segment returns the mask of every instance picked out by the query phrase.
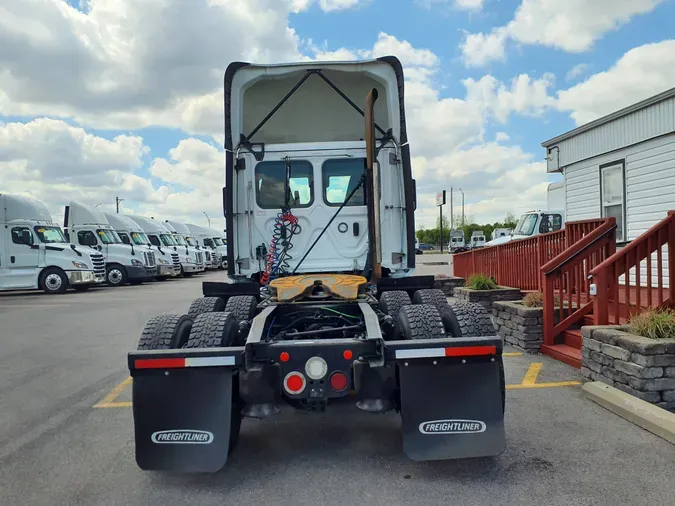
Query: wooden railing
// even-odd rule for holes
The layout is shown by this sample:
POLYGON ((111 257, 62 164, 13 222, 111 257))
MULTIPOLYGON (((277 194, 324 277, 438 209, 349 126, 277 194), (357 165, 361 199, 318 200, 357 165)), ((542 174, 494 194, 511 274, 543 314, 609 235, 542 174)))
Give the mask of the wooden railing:
POLYGON ((605 223, 606 219, 598 219, 565 223, 565 229, 555 232, 540 235, 530 238, 516 240, 500 245, 487 247, 453 255, 453 269, 454 275, 467 279, 473 274, 483 274, 493 277, 499 285, 517 288, 528 291, 534 290, 543 291, 543 286, 541 280, 540 269, 544 264, 561 254, 565 249, 579 241, 598 227, 605 223))
POLYGON ((675 211, 670 211, 667 217, 634 240, 628 245, 615 253, 590 271, 597 293, 593 298, 593 312, 595 325, 619 324, 624 322, 644 308, 675 307, 675 298, 672 293, 675 288, 675 211), (668 287, 663 286, 668 278, 668 287), (664 271, 667 264, 667 275, 664 271))
POLYGON ((543 287, 544 303, 543 311, 544 345, 553 345, 557 336, 582 319, 593 310, 593 302, 589 299, 590 287, 589 272, 615 253, 616 247, 615 233, 616 225, 614 218, 605 218, 598 227, 570 237, 575 240, 569 247, 541 267, 541 283, 543 287), (555 311, 560 312, 556 319, 555 311))

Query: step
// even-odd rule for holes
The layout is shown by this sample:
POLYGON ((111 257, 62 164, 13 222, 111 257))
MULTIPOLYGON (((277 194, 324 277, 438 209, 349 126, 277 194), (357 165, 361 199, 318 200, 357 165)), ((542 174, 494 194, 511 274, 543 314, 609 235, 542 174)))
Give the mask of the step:
POLYGON ((582 335, 580 330, 576 330, 568 329, 563 332, 564 342, 567 345, 580 350, 582 346, 582 335))
POLYGON ((582 326, 590 326, 594 325, 594 317, 591 313, 590 315, 585 315, 582 322, 582 326))
POLYGON ((541 353, 563 362, 578 369, 581 369, 581 350, 570 346, 566 344, 561 344, 549 345, 543 344, 540 348, 541 353))

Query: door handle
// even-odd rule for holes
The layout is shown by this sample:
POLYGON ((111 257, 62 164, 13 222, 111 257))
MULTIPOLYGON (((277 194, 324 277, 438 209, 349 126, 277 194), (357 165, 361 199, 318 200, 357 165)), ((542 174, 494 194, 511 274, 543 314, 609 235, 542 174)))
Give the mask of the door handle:
POLYGON ((10 256, 10 261, 11 263, 15 263, 15 256, 10 256))
POLYGON ((354 236, 358 236, 359 234, 359 224, 358 222, 354 222, 353 225, 353 232, 354 236))

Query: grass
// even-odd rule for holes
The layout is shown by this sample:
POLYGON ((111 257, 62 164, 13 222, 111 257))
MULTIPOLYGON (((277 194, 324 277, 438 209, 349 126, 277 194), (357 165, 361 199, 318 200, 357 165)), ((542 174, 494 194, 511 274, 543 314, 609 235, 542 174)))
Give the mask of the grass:
POLYGON ((497 283, 491 278, 483 274, 474 274, 469 277, 468 282, 465 287, 476 290, 490 290, 497 289, 498 287, 497 283))
MULTIPOLYGON (((533 292, 528 294, 522 299, 522 304, 527 307, 536 308, 543 307, 544 303, 543 298, 543 292, 533 292)), ((559 308, 560 304, 560 299, 558 296, 554 296, 554 306, 559 308)))
POLYGON ((648 309, 642 313, 632 316, 629 323, 629 331, 636 335, 651 339, 660 339, 675 338, 675 311, 668 309, 648 309))

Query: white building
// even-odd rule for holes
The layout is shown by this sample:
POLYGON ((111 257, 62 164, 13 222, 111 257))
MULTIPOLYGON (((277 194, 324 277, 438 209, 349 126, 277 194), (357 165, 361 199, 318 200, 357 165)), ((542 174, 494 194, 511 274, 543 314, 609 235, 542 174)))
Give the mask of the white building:
POLYGON ((564 176, 566 220, 573 221, 611 216, 617 219, 617 241, 619 245, 632 240, 666 217, 669 210, 675 210, 675 87, 660 94, 589 123, 542 143, 546 151, 548 173, 560 172, 564 176))

